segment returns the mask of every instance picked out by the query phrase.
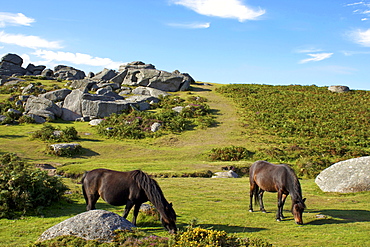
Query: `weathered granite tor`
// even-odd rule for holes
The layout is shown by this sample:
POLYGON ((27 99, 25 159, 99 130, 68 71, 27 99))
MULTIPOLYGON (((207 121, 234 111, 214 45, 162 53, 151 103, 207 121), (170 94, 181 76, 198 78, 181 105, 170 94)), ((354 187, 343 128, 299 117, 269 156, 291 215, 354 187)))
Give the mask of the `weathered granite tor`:
POLYGON ((333 192, 346 193, 364 191, 370 191, 370 155, 365 157, 355 158, 343 161, 337 163, 332 165, 324 170, 316 177, 315 182, 320 188, 323 192, 333 192))
POLYGON ((107 211, 103 210, 90 210, 63 221, 56 225, 48 229, 40 236, 38 240, 39 242, 55 238, 55 237, 69 235, 75 236, 89 240, 98 240, 103 242, 107 242, 112 241, 114 235, 114 231, 120 229, 125 230, 125 229, 129 230, 135 226, 124 218, 112 212, 107 211))

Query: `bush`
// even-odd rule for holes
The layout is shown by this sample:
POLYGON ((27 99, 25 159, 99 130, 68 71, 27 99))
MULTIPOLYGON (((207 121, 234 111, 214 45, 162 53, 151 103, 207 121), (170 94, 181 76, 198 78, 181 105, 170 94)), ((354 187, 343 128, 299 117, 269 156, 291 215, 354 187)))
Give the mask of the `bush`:
POLYGON ((34 132, 31 137, 34 139, 39 139, 46 142, 68 142, 79 139, 78 133, 74 127, 67 127, 64 129, 56 128, 49 124, 45 124, 40 130, 34 132))
POLYGON ((214 148, 213 148, 209 154, 209 156, 210 160, 215 161, 237 161, 250 158, 253 157, 254 153, 250 151, 243 147, 230 146, 232 147, 214 148))
POLYGON ((239 238, 233 235, 228 235, 225 231, 221 231, 210 229, 204 229, 200 227, 194 227, 189 226, 185 232, 180 233, 175 236, 174 247, 189 247, 196 246, 200 247, 213 246, 227 247, 225 246, 246 247, 250 246, 263 247, 268 247, 272 246, 272 245, 260 239, 244 238, 239 238))
POLYGON ((71 157, 74 155, 82 154, 83 152, 82 146, 78 144, 76 145, 70 145, 69 147, 65 148, 54 148, 52 145, 48 145, 47 144, 45 153, 50 155, 63 156, 71 157))
POLYGON ((187 230, 168 238, 164 237, 149 235, 144 232, 136 230, 132 231, 124 230, 119 230, 115 231, 116 235, 113 241, 109 243, 100 242, 95 240, 86 240, 73 236, 60 236, 53 239, 41 242, 37 242, 30 246, 37 247, 45 247, 52 246, 56 247, 67 246, 92 246, 106 247, 127 246, 144 247, 148 246, 169 247, 169 246, 176 247, 200 247, 215 246, 224 247, 228 246, 239 247, 271 247, 272 245, 265 241, 257 238, 238 238, 233 235, 228 235, 225 231, 221 231, 209 229, 205 229, 198 227, 188 227, 187 230))
POLYGON ((142 139, 148 137, 158 137, 170 133, 178 133, 198 127, 203 129, 214 125, 215 121, 209 106, 204 103, 206 99, 200 97, 190 98, 189 100, 185 100, 178 97, 168 97, 160 97, 160 102, 152 105, 152 111, 135 111, 135 110, 124 112, 121 114, 113 114, 107 118, 97 126, 98 133, 109 138, 126 139, 142 139), (151 129, 152 124, 159 123, 160 125, 159 129, 154 132, 151 129), (182 106, 183 108, 181 112, 177 112, 171 109, 177 106, 182 106))
POLYGON ((54 202, 59 201, 64 193, 68 188, 61 182, 59 178, 48 176, 47 172, 41 170, 33 167, 22 161, 19 157, 14 154, 8 153, 0 156, 0 219, 5 217, 10 218, 15 216, 18 214, 24 214, 32 212, 37 212, 44 207, 50 205, 54 202))

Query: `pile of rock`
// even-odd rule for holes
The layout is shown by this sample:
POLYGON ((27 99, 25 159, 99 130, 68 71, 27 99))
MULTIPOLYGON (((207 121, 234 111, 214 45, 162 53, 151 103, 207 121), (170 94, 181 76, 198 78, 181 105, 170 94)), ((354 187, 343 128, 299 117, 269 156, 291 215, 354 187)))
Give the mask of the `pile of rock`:
POLYGON ((89 81, 100 82, 110 82, 119 85, 142 86, 149 87, 169 92, 182 91, 187 90, 194 81, 190 75, 186 73, 181 73, 177 70, 172 73, 156 69, 154 65, 150 64, 146 64, 140 61, 137 61, 123 65, 121 65, 118 72, 110 69, 105 69, 95 75, 95 74, 91 72, 86 76, 85 72, 69 66, 61 65, 56 66, 54 70, 48 69, 43 65, 36 66, 30 63, 26 68, 22 68, 23 60, 19 55, 9 53, 4 56, 0 62, 0 75, 11 77, 29 75, 39 76, 38 75, 51 79, 70 80, 68 81, 89 79, 89 81))
POLYGON ((67 80, 66 88, 48 92, 43 91, 31 83, 23 89, 22 94, 18 99, 17 104, 23 104, 25 109, 24 115, 31 116, 37 123, 42 123, 49 119, 53 120, 59 118, 69 121, 81 120, 88 121, 94 119, 107 117, 113 113, 120 113, 130 107, 140 110, 145 110, 149 109, 151 103, 158 101, 159 96, 166 96, 170 92, 182 90, 187 90, 194 81, 190 75, 176 71, 170 73, 165 71, 157 70, 154 65, 145 63, 138 61, 126 64, 121 66, 118 72, 109 69, 105 69, 97 74, 89 73, 87 77, 84 72, 69 66, 59 65, 53 69, 55 70, 45 69, 45 66, 38 66, 30 65, 25 69, 21 67, 23 59, 15 54, 7 54, 2 59, 0 63, 0 76, 2 76, 0 85, 15 85, 20 82, 24 82, 24 80, 14 77, 20 75, 38 75, 53 79, 67 80), (32 95, 35 91, 40 94, 37 96, 32 95), (92 91, 96 93, 88 93, 92 91))

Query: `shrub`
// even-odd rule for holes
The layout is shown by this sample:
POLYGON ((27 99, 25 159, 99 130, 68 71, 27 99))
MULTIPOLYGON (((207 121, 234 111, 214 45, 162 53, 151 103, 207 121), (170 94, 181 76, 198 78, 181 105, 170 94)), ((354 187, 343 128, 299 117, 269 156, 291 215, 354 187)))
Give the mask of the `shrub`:
POLYGON ((215 161, 237 161, 250 158, 253 157, 254 153, 250 151, 243 147, 242 147, 230 146, 232 147, 214 148, 212 149, 208 156, 209 156, 210 160, 215 161))
POLYGON ((73 236, 60 236, 53 239, 41 242, 37 242, 30 246, 37 247, 45 247, 52 246, 56 247, 67 246, 90 246, 109 247, 120 246, 143 247, 149 246, 168 247, 206 247, 210 246, 221 247, 231 246, 236 247, 271 247, 272 245, 265 241, 257 238, 238 238, 233 235, 228 235, 225 231, 221 231, 209 229, 205 229, 198 227, 188 227, 187 230, 168 238, 151 235, 149 235, 144 232, 136 230, 132 231, 126 230, 119 230, 115 231, 115 236, 113 241, 109 243, 100 242, 95 240, 86 240, 73 236))
POLYGON ((273 246, 270 244, 260 239, 244 238, 239 238, 234 235, 230 235, 223 231, 216 230, 210 229, 206 229, 199 227, 194 227, 189 226, 187 230, 183 232, 176 235, 174 241, 175 243, 171 246, 178 247, 191 247, 195 246, 199 247, 214 246, 224 247, 228 246, 243 247, 251 246, 266 247, 273 246))
POLYGON ((97 126, 98 133, 109 138, 126 139, 142 139, 148 137, 158 137, 170 133, 178 133, 192 129, 197 126, 200 128, 206 128, 216 124, 211 113, 209 106, 203 103, 206 99, 199 97, 191 98, 191 102, 182 99, 178 97, 167 97, 160 97, 160 102, 152 105, 152 111, 139 111, 133 110, 124 112, 121 114, 113 114, 107 118, 97 126), (161 123, 160 128, 154 132, 151 131, 151 127, 153 123, 161 123), (176 106, 180 106, 184 107, 180 113, 171 109, 176 106), (194 101, 198 104, 193 103, 194 101))
POLYGON ((38 211, 44 207, 50 205, 54 202, 60 200, 63 194, 68 188, 63 184, 59 178, 48 176, 47 172, 37 169, 22 161, 19 157, 14 154, 8 153, 0 156, 0 218, 6 217, 10 218, 15 216, 18 214, 25 214, 31 212, 38 211))
POLYGON ((83 150, 81 145, 78 144, 76 145, 65 148, 55 148, 51 145, 48 145, 47 144, 45 153, 47 154, 59 156, 64 156, 71 157, 74 155, 82 154, 82 152, 83 150))
POLYGON ((67 127, 64 129, 56 128, 49 124, 45 124, 40 130, 36 131, 32 134, 31 138, 35 139, 39 139, 46 142, 68 142, 79 139, 78 133, 74 127, 67 127))

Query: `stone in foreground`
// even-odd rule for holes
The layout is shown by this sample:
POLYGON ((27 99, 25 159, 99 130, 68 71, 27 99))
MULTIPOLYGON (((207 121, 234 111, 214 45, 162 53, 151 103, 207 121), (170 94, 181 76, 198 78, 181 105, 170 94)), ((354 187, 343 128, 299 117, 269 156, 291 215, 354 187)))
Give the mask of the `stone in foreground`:
POLYGON ((59 236, 67 236, 69 235, 79 237, 88 240, 96 240, 105 242, 109 242, 113 240, 114 231, 119 229, 124 230, 130 230, 135 226, 124 218, 114 213, 108 211, 102 210, 91 210, 83 213, 79 214, 60 223, 48 229, 39 237, 38 241, 43 241, 47 240, 52 239, 59 236))
POLYGON ((324 170, 316 177, 315 182, 320 188, 323 192, 334 192, 345 193, 365 191, 370 191, 370 155, 365 157, 355 158, 343 161, 337 163, 332 165, 324 170))

